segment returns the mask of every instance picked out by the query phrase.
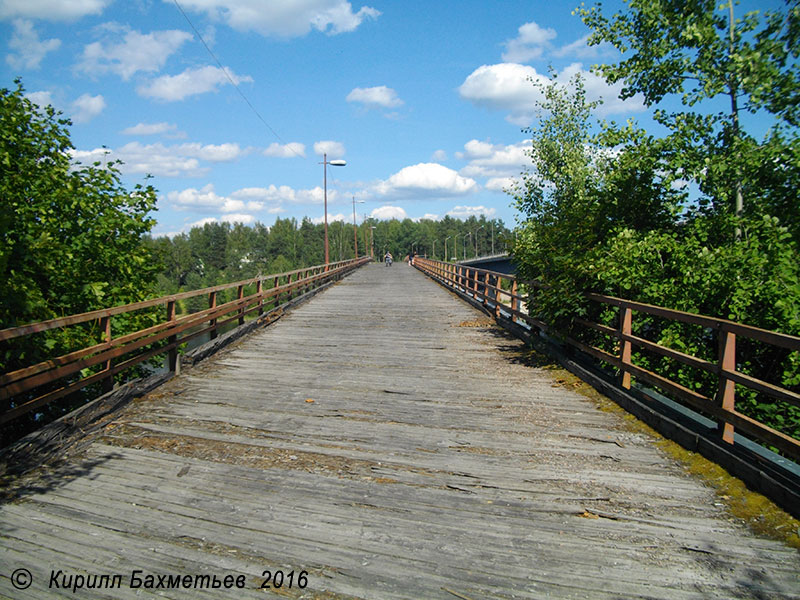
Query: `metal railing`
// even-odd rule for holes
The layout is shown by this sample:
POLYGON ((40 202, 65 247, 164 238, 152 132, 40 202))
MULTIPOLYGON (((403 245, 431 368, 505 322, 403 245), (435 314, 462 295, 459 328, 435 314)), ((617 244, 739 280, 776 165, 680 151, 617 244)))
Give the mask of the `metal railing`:
POLYGON ((281 304, 342 276, 370 261, 366 257, 268 275, 193 291, 189 291, 117 307, 102 309, 12 328, 0 330, 0 342, 85 323, 98 323, 104 341, 33 365, 0 375, 0 401, 13 406, 0 415, 0 425, 100 381, 105 391, 110 390, 114 382, 114 375, 161 354, 167 354, 167 370, 174 372, 178 367, 178 346, 206 333, 214 339, 221 327, 234 321, 243 326, 247 314, 255 313, 263 319, 281 308, 281 304), (164 305, 163 321, 155 325, 113 338, 112 318, 164 305), (178 302, 196 297, 208 297, 208 308, 184 315, 177 315, 178 302), (237 299, 217 305, 218 293, 235 288, 237 299), (65 382, 62 386, 37 396, 31 392, 44 386, 51 388, 54 382, 65 382), (101 371, 82 377, 83 370, 90 370, 102 365, 101 371), (115 362, 124 357, 124 362, 115 362))
POLYGON ((684 312, 599 294, 587 294, 588 300, 617 308, 617 328, 579 318, 573 319, 577 325, 603 334, 616 342, 617 353, 613 354, 603 349, 551 330, 547 324, 525 313, 523 307, 524 296, 520 291, 520 285, 533 289, 542 285, 535 282, 519 282, 515 276, 458 264, 417 258, 414 266, 447 287, 470 297, 492 312, 496 318, 505 317, 516 323, 555 334, 567 344, 618 370, 622 387, 630 390, 632 377, 657 388, 673 399, 713 418, 724 441, 733 445, 735 428, 762 443, 773 446, 795 461, 800 461, 800 441, 735 410, 735 388, 737 384, 795 406, 800 406, 800 394, 738 371, 736 367, 736 336, 792 351, 800 351, 800 338, 712 317, 684 312), (632 326, 634 313, 643 313, 674 321, 702 326, 717 333, 718 361, 712 362, 662 345, 632 334, 632 326), (717 378, 717 394, 713 399, 634 363, 632 351, 635 347, 699 369, 717 378))

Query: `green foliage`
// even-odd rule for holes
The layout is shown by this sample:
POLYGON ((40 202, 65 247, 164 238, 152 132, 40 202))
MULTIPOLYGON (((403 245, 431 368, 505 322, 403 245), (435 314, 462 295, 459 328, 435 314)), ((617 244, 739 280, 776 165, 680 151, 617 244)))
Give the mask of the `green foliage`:
MULTIPOLYGON (((158 266, 141 240, 156 222, 149 216, 156 203, 156 192, 151 186, 137 186, 131 192, 123 188, 116 167, 77 166, 72 163, 67 120, 61 119, 51 106, 41 110, 26 98, 21 83, 17 80, 17 89, 0 89, 0 194, 4 209, 0 214, 0 277, 5 285, 0 299, 0 329, 141 300, 155 289, 154 284, 158 266)), ((0 368, 5 372, 100 341, 99 324, 95 322, 17 339, 0 347, 0 368)), ((152 315, 141 313, 115 322, 115 335, 152 324, 152 315)), ((68 403, 48 410, 55 415, 69 407, 68 403)))
MULTIPOLYGON (((586 301, 585 292, 592 291, 800 335, 800 220, 797 113, 800 16, 795 2, 783 13, 751 13, 732 21, 732 6, 701 1, 681 2, 629 0, 627 11, 606 19, 599 6, 578 11, 594 32, 589 43, 610 42, 625 54, 619 63, 597 67, 610 82, 625 81, 624 98, 640 93, 648 104, 656 105, 668 96, 679 95, 686 110, 678 112, 655 111, 656 120, 666 127, 666 136, 655 137, 632 124, 593 123, 580 79, 545 87, 540 122, 531 130, 533 170, 524 174, 513 196, 524 216, 514 248, 522 276, 545 284, 531 292, 528 311, 562 331, 616 353, 615 340, 574 325, 576 315, 617 327, 616 309, 586 301), (742 110, 773 118, 773 126, 760 143, 739 125, 742 110), (730 113, 717 113, 719 97, 730 103, 730 113), (742 210, 736 209, 737 197, 744 200, 742 210), (782 90, 779 98, 766 90, 782 90)), ((737 345, 737 370, 768 381, 800 390, 800 355, 741 338, 737 345)), ((634 332, 657 343, 717 362, 716 333, 694 325, 680 324, 636 313, 634 332)), ((800 437, 800 409, 737 387, 737 409, 793 436, 800 437)), ((644 351, 634 355, 634 362, 713 398, 716 392, 716 377, 644 351)))

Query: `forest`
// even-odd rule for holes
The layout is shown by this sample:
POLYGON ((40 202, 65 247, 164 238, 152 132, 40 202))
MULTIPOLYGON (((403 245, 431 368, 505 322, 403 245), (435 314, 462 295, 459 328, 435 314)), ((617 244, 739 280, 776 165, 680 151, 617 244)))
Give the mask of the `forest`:
MULTIPOLYGON (((248 225, 213 222, 194 227, 189 232, 170 237, 145 237, 143 243, 161 267, 156 277, 156 294, 162 295, 236 281, 256 276, 282 272, 324 263, 324 225, 312 223, 310 219, 278 218, 271 227, 261 224, 248 225)), ((365 219, 356 229, 359 256, 369 255, 371 247, 377 261, 388 251, 399 261, 410 253, 443 259, 446 241, 451 260, 506 251, 511 233, 499 219, 487 220, 484 215, 461 220, 447 216, 440 220, 389 220, 365 219)), ((332 262, 353 258, 355 253, 354 225, 334 220, 329 225, 330 258, 332 262)))

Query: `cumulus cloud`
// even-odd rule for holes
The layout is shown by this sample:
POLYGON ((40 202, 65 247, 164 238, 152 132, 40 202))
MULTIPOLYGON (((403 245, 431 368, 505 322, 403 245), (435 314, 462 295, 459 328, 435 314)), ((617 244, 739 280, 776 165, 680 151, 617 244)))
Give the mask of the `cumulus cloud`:
POLYGON ((506 42, 506 50, 502 56, 504 61, 512 63, 519 63, 526 62, 540 58, 546 49, 550 47, 550 41, 556 38, 557 34, 555 30, 551 28, 543 28, 534 22, 529 22, 519 27, 517 37, 506 42))
POLYGON ((201 161, 210 162, 230 162, 247 154, 248 150, 244 150, 234 143, 218 144, 220 145, 192 143, 173 145, 165 145, 161 143, 145 144, 138 142, 131 142, 113 150, 103 148, 86 151, 73 150, 73 159, 85 164, 97 161, 104 162, 115 160, 122 160, 121 171, 127 174, 148 174, 169 177, 199 176, 208 173, 208 167, 202 166, 201 161))
POLYGON ((333 141, 319 141, 314 143, 314 153, 320 156, 327 154, 329 159, 337 159, 343 157, 346 151, 344 146, 341 142, 333 141))
POLYGON ((297 142, 291 142, 284 145, 275 142, 263 151, 263 155, 270 157, 286 158, 305 157, 305 145, 297 142))
POLYGON ((499 177, 517 175, 530 164, 530 159, 526 152, 530 147, 530 141, 525 141, 508 145, 490 143, 473 139, 464 145, 465 151, 455 154, 458 158, 468 161, 468 165, 461 170, 460 174, 472 177, 482 176, 489 177, 499 177))
POLYGON ((398 97, 397 93, 394 89, 384 86, 378 86, 367 88, 354 88, 346 97, 347 102, 362 104, 365 108, 393 108, 398 107, 404 104, 402 100, 398 97))
POLYGON ((182 0, 181 4, 187 10, 206 13, 213 19, 225 22, 232 28, 242 31, 255 31, 263 35, 288 38, 292 37, 303 36, 313 29, 331 35, 354 31, 367 19, 376 19, 381 13, 372 7, 364 6, 354 12, 352 5, 345 0, 286 0, 279 2, 265 2, 261 0, 182 0))
POLYGON ((375 209, 370 213, 370 217, 379 220, 390 220, 394 219, 403 220, 409 217, 406 212, 402 207, 385 205, 375 209))
POLYGON ((374 186, 374 192, 385 196, 398 197, 425 197, 430 198, 445 197, 469 194, 477 190, 477 183, 471 178, 462 177, 455 171, 437 163, 420 163, 416 165, 406 167, 374 186))
MULTIPOLYGON (((328 214, 327 219, 329 224, 335 221, 344 222, 344 223, 348 222, 348 217, 341 213, 336 214, 328 214)), ((323 215, 315 218, 311 218, 311 222, 315 224, 320 224, 324 223, 325 218, 324 213, 323 215)))
POLYGON ((57 50, 62 42, 58 39, 40 40, 39 35, 35 30, 31 21, 16 18, 13 23, 14 27, 14 32, 8 44, 10 48, 17 52, 6 55, 6 61, 13 69, 24 70, 38 69, 47 53, 57 50))
POLYGON ((110 72, 118 75, 127 81, 137 72, 157 72, 162 69, 170 55, 177 51, 183 43, 189 41, 192 37, 189 33, 178 30, 157 31, 146 34, 122 28, 125 33, 121 41, 115 40, 108 40, 104 42, 95 42, 85 46, 81 60, 77 67, 79 71, 92 75, 110 72))
POLYGON ((38 106, 42 108, 53 105, 52 93, 48 91, 36 91, 38 92, 26 93, 25 97, 38 106))
POLYGON ((106 103, 102 95, 92 96, 88 94, 84 94, 71 103, 71 118, 76 123, 85 123, 97 116, 105 109, 106 103))
POLYGON ((447 160, 447 153, 444 149, 439 149, 434 152, 431 157, 432 162, 442 162, 447 160))
MULTIPOLYGON (((232 193, 232 198, 255 200, 267 203, 278 204, 288 203, 299 204, 322 204, 324 199, 324 190, 319 186, 309 189, 296 190, 287 185, 277 186, 271 184, 269 187, 251 187, 238 190, 232 193)), ((340 194, 335 190, 328 189, 328 199, 329 203, 337 202, 340 198, 340 194)))
MULTIPOLYGON (((543 100, 543 94, 535 84, 547 85, 551 83, 551 79, 537 72, 534 67, 515 63, 502 63, 493 65, 483 65, 470 74, 458 89, 461 97, 479 106, 494 110, 508 111, 507 121, 526 127, 532 123, 538 111, 538 102, 543 100)), ((623 101, 618 98, 624 85, 622 81, 610 86, 603 78, 582 68, 582 63, 572 63, 557 74, 557 80, 567 83, 571 77, 579 73, 583 77, 588 101, 601 100, 605 101, 596 111, 597 115, 637 112, 645 110, 642 98, 639 96, 623 101)))
MULTIPOLYGON (((175 191, 167 193, 167 198, 178 210, 206 210, 211 209, 237 217, 247 214, 261 211, 264 207, 263 203, 255 201, 246 202, 238 199, 218 195, 215 191, 213 183, 209 183, 201 189, 189 188, 179 191, 175 191)), ((250 222, 239 219, 236 220, 240 222, 250 222)))
POLYGON ((139 135, 144 136, 151 135, 170 134, 173 136, 178 136, 177 125, 164 122, 159 123, 138 123, 137 125, 124 129, 121 133, 124 135, 139 135))
POLYGON ((486 207, 481 205, 479 206, 456 206, 445 214, 453 218, 466 219, 472 216, 479 217, 477 216, 484 215, 488 217, 493 217, 496 213, 496 209, 486 207))
POLYGON ((3 0, 0 4, 0 20, 5 20, 15 18, 40 19, 55 21, 67 21, 90 15, 100 14, 113 0, 3 0))
POLYGON ((152 98, 165 101, 179 101, 191 96, 216 91, 220 86, 230 84, 231 80, 237 84, 244 82, 253 82, 252 78, 248 76, 238 76, 227 69, 227 73, 215 66, 207 66, 198 68, 189 68, 177 75, 172 76, 166 75, 158 78, 137 88, 137 92, 144 97, 152 98))

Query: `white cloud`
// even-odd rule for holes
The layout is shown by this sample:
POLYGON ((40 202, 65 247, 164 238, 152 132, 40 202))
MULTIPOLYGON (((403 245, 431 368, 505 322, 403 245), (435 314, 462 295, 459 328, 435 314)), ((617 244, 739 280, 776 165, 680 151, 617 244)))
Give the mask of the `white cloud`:
POLYGON ((345 155, 345 147, 341 142, 333 141, 317 141, 313 146, 315 154, 322 156, 323 154, 327 154, 329 159, 335 159, 340 158, 345 155))
POLYGON ((120 168, 125 174, 148 174, 167 177, 189 177, 200 176, 208 172, 208 168, 201 165, 201 161, 212 162, 230 162, 247 154, 249 150, 244 150, 234 143, 227 143, 219 145, 192 143, 173 145, 165 145, 161 143, 145 144, 138 142, 131 142, 113 150, 102 148, 86 151, 73 150, 73 159, 85 164, 97 161, 104 162, 120 159, 123 163, 120 168))
POLYGON ((402 100, 397 96, 397 92, 393 89, 385 86, 377 86, 368 88, 355 88, 347 95, 346 100, 348 102, 360 103, 367 108, 393 108, 398 107, 404 104, 402 100))
POLYGON ((500 192, 505 192, 508 190, 512 189, 519 179, 515 177, 495 177, 488 179, 484 186, 488 190, 500 192))
POLYGON ((472 216, 476 216, 484 215, 488 217, 494 216, 496 212, 496 208, 489 208, 481 205, 479 206, 456 206, 446 213, 448 216, 459 219, 466 219, 472 216))
POLYGON ((405 167, 387 179, 375 185, 373 191, 384 196, 395 197, 425 197, 432 198, 468 194, 477 190, 477 183, 472 179, 463 177, 455 171, 437 163, 420 163, 416 165, 405 167))
MULTIPOLYGON (((212 66, 199 67, 201 68, 187 69, 182 73, 173 76, 165 75, 137 88, 138 93, 145 97, 166 101, 177 101, 182 100, 189 96, 215 91, 221 86, 230 84, 230 80, 222 69, 212 66)), ((229 70, 226 70, 231 80, 237 84, 244 82, 253 82, 252 78, 248 76, 238 76, 229 70)))
POLYGON ((517 63, 528 62, 540 58, 545 50, 551 47, 550 41, 557 37, 556 31, 551 28, 543 28, 534 22, 529 22, 519 27, 517 37, 506 42, 506 51, 502 56, 503 60, 510 63, 517 63))
POLYGON ((48 91, 37 91, 39 92, 26 93, 25 97, 38 106, 42 108, 53 105, 52 93, 48 91))
POLYGON ((15 18, 43 19, 55 21, 76 19, 84 16, 97 14, 101 13, 112 0, 3 0, 0 4, 0 21, 15 18))
POLYGON ((419 220, 430 220, 437 221, 441 218, 440 217, 439 215, 430 213, 426 213, 426 214, 422 216, 419 220))
POLYGON ((531 163, 530 159, 526 152, 530 147, 530 141, 524 141, 511 145, 493 144, 472 139, 464 145, 465 152, 459 152, 456 156, 461 159, 469 161, 468 165, 459 172, 463 175, 473 177, 479 176, 494 177, 517 175, 531 163))
MULTIPOLYGON (((279 186, 271 185, 265 188, 257 187, 244 188, 231 193, 232 198, 256 200, 266 203, 277 204, 290 203, 294 204, 315 205, 322 204, 324 200, 324 189, 318 186, 310 189, 303 189, 297 190, 285 185, 279 186)), ((327 195, 329 204, 334 204, 344 198, 337 190, 328 189, 327 195)))
POLYGON ((249 224, 253 223, 257 220, 254 215, 241 213, 233 214, 224 215, 221 220, 224 222, 232 223, 236 223, 249 224))
POLYGON ((79 71, 92 75, 110 72, 115 73, 127 81, 137 72, 157 72, 163 67, 170 55, 177 51, 184 42, 191 40, 192 36, 186 32, 178 30, 157 31, 146 34, 124 28, 125 34, 122 41, 95 42, 85 46, 81 60, 77 67, 79 71))
POLYGON ((264 155, 270 157, 286 158, 305 157, 305 145, 297 142, 290 142, 284 145, 274 142, 267 148, 263 152, 264 155))
POLYGON ((214 19, 223 21, 233 28, 242 31, 256 31, 266 36, 287 37, 303 36, 313 29, 332 35, 353 31, 366 19, 376 19, 381 13, 370 6, 364 6, 354 13, 351 3, 344 0, 290 0, 281 2, 258 0, 182 0, 181 4, 187 10, 204 12, 214 19))
MULTIPOLYGON (((213 210, 228 214, 224 219, 230 220, 234 217, 241 217, 246 214, 260 212, 264 207, 263 203, 255 201, 246 202, 232 198, 218 195, 215 191, 213 183, 209 183, 201 189, 189 188, 179 191, 175 191, 167 193, 167 198, 178 210, 213 210)), ((236 218, 240 222, 251 222, 236 218)))
POLYGON ((38 33, 34 30, 32 21, 17 19, 13 22, 14 32, 8 44, 11 49, 18 53, 6 55, 6 61, 13 69, 24 70, 38 69, 47 53, 57 50, 62 42, 58 39, 40 40, 38 33))
MULTIPOLYGON (((514 63, 502 63, 493 65, 483 65, 470 74, 459 88, 461 97, 477 105, 496 110, 508 111, 507 121, 526 127, 534 120, 539 108, 537 103, 543 99, 541 91, 534 83, 546 85, 551 84, 551 79, 539 73, 533 67, 514 63)), ((645 109, 642 99, 638 96, 625 101, 619 100, 619 94, 624 86, 623 81, 612 85, 607 84, 604 79, 582 68, 581 63, 572 63, 557 74, 558 81, 567 83, 573 75, 580 73, 583 78, 588 101, 603 99, 605 103, 596 110, 597 115, 638 112, 645 109)))
MULTIPOLYGON (((329 224, 335 221, 343 222, 344 223, 348 222, 348 218, 346 215, 339 213, 334 215, 329 213, 327 219, 329 224)), ((315 218, 311 218, 311 222, 315 224, 320 224, 324 223, 325 217, 324 215, 315 218)))
POLYGON ((441 149, 434 151, 431 157, 432 162, 442 162, 447 160, 447 152, 441 149))
POLYGON ((137 125, 124 129, 121 133, 124 135, 139 135, 143 136, 150 135, 159 135, 174 132, 172 135, 177 135, 178 133, 176 125, 165 122, 158 123, 138 123, 137 125))
POLYGON ((394 219, 403 220, 409 217, 406 212, 402 207, 394 206, 390 206, 386 205, 375 209, 370 213, 370 217, 379 220, 390 220, 394 219))
POLYGON ((100 114, 106 108, 106 103, 102 95, 92 96, 88 94, 83 94, 71 104, 71 118, 76 123, 84 123, 89 121, 100 114))

